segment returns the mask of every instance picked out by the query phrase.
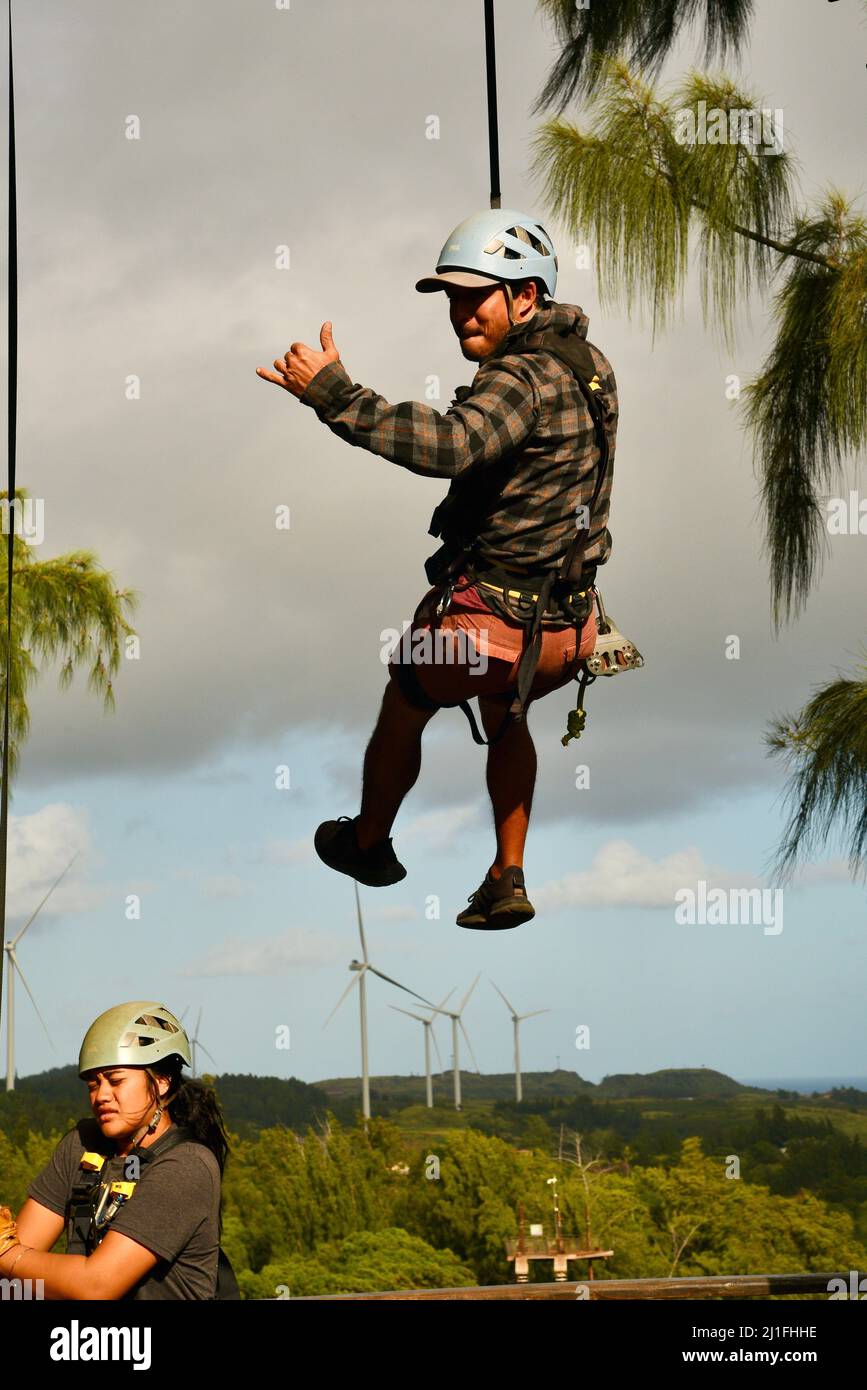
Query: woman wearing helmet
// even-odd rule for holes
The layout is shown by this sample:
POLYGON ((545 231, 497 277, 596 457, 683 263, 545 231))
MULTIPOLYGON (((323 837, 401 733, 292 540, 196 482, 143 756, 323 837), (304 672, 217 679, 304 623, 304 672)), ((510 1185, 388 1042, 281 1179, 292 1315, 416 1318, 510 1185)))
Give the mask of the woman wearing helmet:
POLYGON ((93 1118, 82 1119, 59 1143, 49 1163, 28 1187, 28 1197, 14 1221, 8 1208, 0 1207, 0 1276, 42 1282, 45 1298, 72 1300, 207 1300, 216 1297, 219 1260, 221 1178, 228 1146, 222 1118, 214 1093, 197 1080, 182 1077, 182 1067, 190 1064, 189 1040, 177 1017, 155 1001, 134 1001, 111 1008, 96 1019, 85 1036, 79 1058, 79 1075, 86 1081, 93 1118), (67 1253, 48 1253, 65 1229, 67 1253))

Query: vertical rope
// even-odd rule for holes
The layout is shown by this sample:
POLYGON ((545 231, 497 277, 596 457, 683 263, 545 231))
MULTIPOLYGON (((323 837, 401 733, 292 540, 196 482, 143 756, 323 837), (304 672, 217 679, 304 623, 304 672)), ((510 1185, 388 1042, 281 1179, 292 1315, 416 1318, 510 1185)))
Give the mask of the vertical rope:
MULTIPOLYGON (((8 382, 7 406, 8 418, 7 492, 8 504, 6 634, 4 661, 4 695, 2 761, 0 792, 0 964, 3 960, 6 929, 6 890, 7 870, 11 655, 12 645, 12 595, 15 519, 17 396, 17 219, 12 36, 12 0, 9 0, 9 44, 8 67, 9 94, 8 117, 9 139, 8 230, 8 382)), ((0 1020, 2 1020, 2 966, 0 966, 0 1020)))
POLYGON ((487 94, 488 127, 490 170, 490 207, 497 210, 501 205, 497 112, 496 71, 493 0, 484 0, 487 94))

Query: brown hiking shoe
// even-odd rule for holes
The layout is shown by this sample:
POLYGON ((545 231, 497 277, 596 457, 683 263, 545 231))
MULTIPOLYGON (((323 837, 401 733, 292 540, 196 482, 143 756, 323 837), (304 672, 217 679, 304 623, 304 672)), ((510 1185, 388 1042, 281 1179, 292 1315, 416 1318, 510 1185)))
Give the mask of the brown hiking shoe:
POLYGON ((406 877, 406 869, 398 860, 393 850, 391 838, 385 839, 363 851, 358 845, 355 826, 359 817, 342 816, 337 819, 321 823, 314 836, 314 847, 321 860, 330 867, 348 875, 368 886, 386 886, 394 884, 406 877))
POLYGON ((527 896, 523 871, 520 866, 513 865, 506 868, 498 879, 494 879, 489 870, 483 883, 469 899, 469 906, 457 916, 456 923, 462 927, 487 930, 499 930, 515 927, 535 916, 535 911, 527 896))

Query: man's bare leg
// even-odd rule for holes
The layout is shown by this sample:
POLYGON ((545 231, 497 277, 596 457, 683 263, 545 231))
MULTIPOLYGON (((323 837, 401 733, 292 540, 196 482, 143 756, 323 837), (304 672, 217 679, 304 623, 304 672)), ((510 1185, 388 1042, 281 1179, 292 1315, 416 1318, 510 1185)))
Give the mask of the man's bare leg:
POLYGON ((356 836, 360 850, 364 850, 390 836, 393 823, 404 799, 418 778, 421 764, 421 739, 424 728, 437 711, 417 708, 405 698, 394 680, 390 679, 384 693, 380 714, 366 750, 364 759, 361 810, 356 826, 356 836))
MULTIPOLYGON (((365 849, 389 836, 401 804, 417 780, 421 765, 421 740, 424 729, 435 711, 422 710, 408 702, 394 681, 388 681, 378 720, 365 752, 361 809, 355 831, 360 849, 365 849)), ((526 719, 509 727, 501 739, 488 750, 486 779, 494 817, 498 853, 490 871, 495 879, 510 865, 523 866, 523 854, 528 828, 537 768, 535 749, 526 719)), ((489 739, 497 733, 512 697, 480 696, 479 702, 485 734, 489 739)))
MULTIPOLYGON (((486 779, 493 810, 497 845, 496 859, 489 869, 493 878, 499 878, 503 870, 512 865, 523 866, 523 855, 528 828, 537 768, 536 752, 525 716, 522 721, 510 724, 500 740, 488 749, 486 779)), ((479 702, 485 733, 489 740, 498 732, 512 696, 497 698, 481 696, 479 702)))

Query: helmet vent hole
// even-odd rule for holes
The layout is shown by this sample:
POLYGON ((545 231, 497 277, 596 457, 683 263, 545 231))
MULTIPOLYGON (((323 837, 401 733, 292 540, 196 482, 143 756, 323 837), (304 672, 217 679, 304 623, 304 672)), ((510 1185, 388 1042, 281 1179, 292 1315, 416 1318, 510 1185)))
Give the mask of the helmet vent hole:
MULTIPOLYGON (((153 1045, 156 1041, 156 1039, 140 1035, 135 1032, 130 1030, 125 1033, 120 1040, 119 1046, 125 1048, 140 1048, 153 1045)), ((136 1022, 142 1022, 145 1020, 139 1020, 136 1022)))
MULTIPOLYGON (((551 255, 549 249, 541 239, 537 237, 526 228, 521 226, 508 228, 507 234, 526 243, 538 254, 545 256, 551 255)), ((506 250, 506 256, 520 256, 517 252, 506 250)))
POLYGON ((168 1032, 173 1033, 178 1030, 172 1023, 165 1019, 150 1015, 143 1015, 136 1019, 136 1024, 151 1027, 156 1027, 168 1032))

